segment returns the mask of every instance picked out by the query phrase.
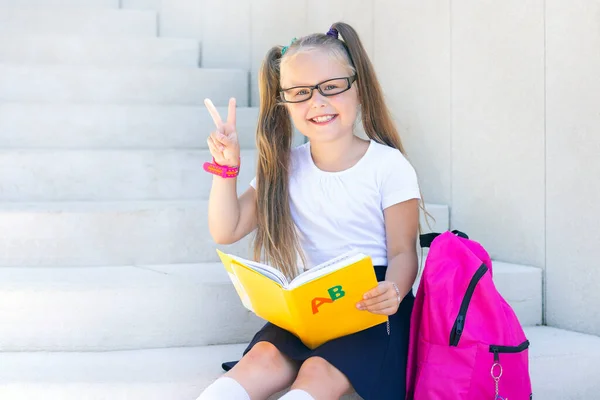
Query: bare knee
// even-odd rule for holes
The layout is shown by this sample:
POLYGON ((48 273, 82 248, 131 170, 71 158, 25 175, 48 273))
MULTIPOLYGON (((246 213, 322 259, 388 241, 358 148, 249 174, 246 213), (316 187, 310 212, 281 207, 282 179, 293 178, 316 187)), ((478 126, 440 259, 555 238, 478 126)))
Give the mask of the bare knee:
POLYGON ((274 345, 268 342, 258 342, 252 348, 226 375, 238 381, 246 390, 252 399, 260 399, 265 398, 288 387, 293 381, 298 371, 299 367, 297 363, 281 353, 274 345))
POLYGON ((346 393, 353 391, 350 383, 346 376, 340 371, 324 359, 320 357, 311 357, 303 363, 299 371, 297 378, 292 387, 302 389, 307 391, 316 398, 321 399, 337 399, 346 393))
POLYGON ((338 377, 342 373, 324 359, 320 357, 311 357, 306 360, 302 365, 300 369, 299 375, 306 379, 315 380, 323 379, 332 380, 338 377))
POLYGON ((252 348, 242 359, 238 365, 242 364, 243 365, 247 364, 255 371, 268 372, 274 372, 289 368, 291 361, 279 351, 276 346, 268 342, 259 342, 252 347, 252 348))

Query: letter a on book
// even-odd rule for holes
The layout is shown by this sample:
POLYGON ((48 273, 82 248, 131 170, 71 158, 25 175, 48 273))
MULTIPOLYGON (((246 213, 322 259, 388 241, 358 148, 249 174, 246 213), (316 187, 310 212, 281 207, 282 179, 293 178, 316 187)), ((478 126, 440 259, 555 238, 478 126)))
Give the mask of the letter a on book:
POLYGON ((313 314, 316 314, 318 311, 318 307, 325 303, 333 303, 333 300, 329 298, 323 298, 317 297, 312 300, 312 310, 313 314))

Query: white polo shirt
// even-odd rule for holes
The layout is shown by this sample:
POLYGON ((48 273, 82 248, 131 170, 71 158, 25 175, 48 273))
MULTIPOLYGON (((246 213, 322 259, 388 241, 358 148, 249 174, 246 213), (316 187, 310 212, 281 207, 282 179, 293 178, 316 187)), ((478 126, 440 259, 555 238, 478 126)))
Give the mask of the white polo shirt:
MULTIPOLYGON (((292 149, 290 187, 291 213, 299 234, 301 244, 307 259, 307 269, 315 266, 350 250, 356 250, 371 256, 374 265, 387 265, 386 235, 383 210, 392 205, 414 198, 421 199, 415 170, 399 150, 383 145, 371 140, 366 153, 354 166, 339 172, 328 172, 320 170, 314 163, 310 151, 310 142, 292 149)), ((256 177, 250 184, 256 189, 256 177)))

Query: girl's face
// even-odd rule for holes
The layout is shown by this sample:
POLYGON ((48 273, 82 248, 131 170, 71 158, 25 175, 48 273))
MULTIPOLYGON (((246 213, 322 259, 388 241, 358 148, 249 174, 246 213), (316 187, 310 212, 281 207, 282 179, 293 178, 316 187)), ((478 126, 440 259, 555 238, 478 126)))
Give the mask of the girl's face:
MULTIPOLYGON (((353 129, 358 113, 359 103, 356 85, 352 84, 351 89, 332 96, 323 96, 317 89, 313 90, 311 98, 303 102, 285 104, 297 129, 312 141, 331 141, 348 134, 353 134, 353 129)), ((286 89, 298 86, 312 86, 334 78, 343 78, 353 76, 347 66, 325 52, 320 50, 298 53, 281 65, 281 88, 286 89)), ((332 85, 325 84, 324 90, 336 90, 337 82, 332 82, 332 85)), ((293 93, 307 94, 311 89, 301 89, 304 91, 293 93)))

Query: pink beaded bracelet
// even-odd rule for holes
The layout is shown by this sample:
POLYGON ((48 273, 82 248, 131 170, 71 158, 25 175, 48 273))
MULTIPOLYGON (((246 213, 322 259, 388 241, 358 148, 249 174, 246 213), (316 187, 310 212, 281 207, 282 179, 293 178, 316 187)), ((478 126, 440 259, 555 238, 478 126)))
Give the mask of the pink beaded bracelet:
POLYGON ((217 164, 213 156, 212 164, 211 162, 205 162, 203 166, 205 171, 215 175, 220 176, 224 178, 232 178, 237 177, 239 173, 239 169, 240 165, 233 167, 217 164))

